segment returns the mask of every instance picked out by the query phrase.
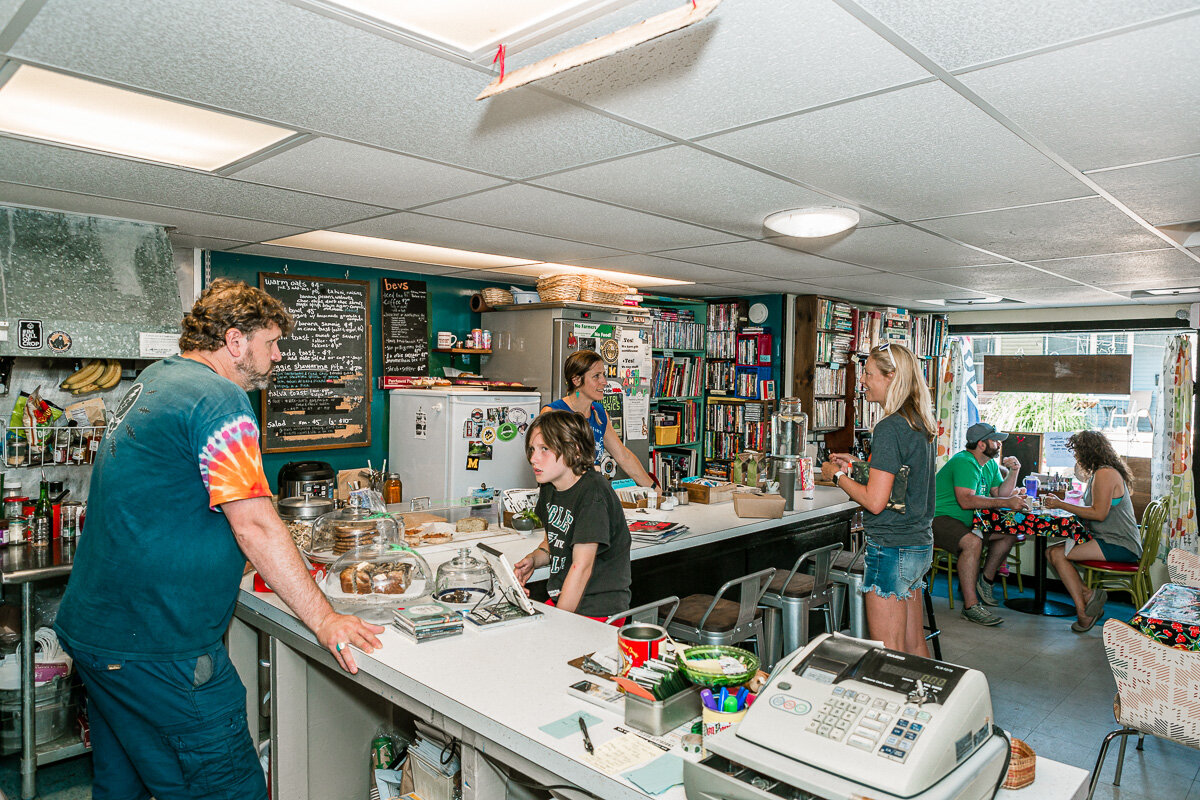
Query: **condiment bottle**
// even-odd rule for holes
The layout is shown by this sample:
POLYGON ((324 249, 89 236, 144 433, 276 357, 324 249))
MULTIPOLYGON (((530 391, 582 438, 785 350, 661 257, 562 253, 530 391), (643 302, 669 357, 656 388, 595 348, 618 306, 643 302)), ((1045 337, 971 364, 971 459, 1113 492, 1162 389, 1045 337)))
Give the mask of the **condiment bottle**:
POLYGON ((384 480, 382 495, 385 504, 393 504, 402 502, 402 483, 400 477, 397 473, 387 473, 384 480))
POLYGON ((52 507, 49 496, 49 481, 42 480, 40 486, 40 494, 34 510, 32 529, 30 539, 33 546, 47 546, 51 543, 52 533, 52 507))

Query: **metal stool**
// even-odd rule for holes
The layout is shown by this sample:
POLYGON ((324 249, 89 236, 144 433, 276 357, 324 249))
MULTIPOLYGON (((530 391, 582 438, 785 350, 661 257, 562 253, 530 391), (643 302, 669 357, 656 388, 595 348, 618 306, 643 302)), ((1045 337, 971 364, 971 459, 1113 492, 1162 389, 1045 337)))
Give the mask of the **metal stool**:
POLYGON ((770 583, 760 602, 764 607, 763 616, 764 637, 763 649, 763 663, 769 670, 784 655, 804 646, 809 641, 809 612, 817 608, 824 608, 827 631, 835 631, 831 602, 830 567, 842 548, 842 544, 834 543, 803 553, 788 574, 779 573, 770 583), (807 574, 799 571, 806 564, 811 564, 812 574, 807 574))
MULTIPOLYGON (((776 572, 775 568, 768 568, 724 583, 715 595, 701 594, 689 595, 681 600, 674 618, 666 627, 669 635, 675 640, 694 644, 713 645, 735 645, 752 638, 761 644, 763 632, 762 619, 758 604, 776 572), (736 586, 740 592, 739 602, 725 599, 724 595, 736 586)), ((763 649, 758 645, 760 659, 763 649)))
POLYGON ((851 635, 858 638, 866 638, 865 605, 862 592, 865 556, 865 547, 855 552, 843 552, 834 560, 830 572, 833 594, 831 606, 836 625, 840 628, 843 607, 848 608, 848 625, 851 635))
POLYGON ((669 626, 680 604, 680 599, 676 596, 671 596, 645 604, 611 615, 605 621, 607 625, 626 617, 626 624, 636 622, 658 624, 664 627, 669 626), (660 622, 659 609, 669 604, 673 605, 664 621, 660 622))

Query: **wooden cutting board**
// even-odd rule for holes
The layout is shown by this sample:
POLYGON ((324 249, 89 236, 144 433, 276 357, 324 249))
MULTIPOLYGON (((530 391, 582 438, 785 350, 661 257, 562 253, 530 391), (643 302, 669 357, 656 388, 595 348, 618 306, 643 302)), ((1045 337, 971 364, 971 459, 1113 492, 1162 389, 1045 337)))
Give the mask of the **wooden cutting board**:
POLYGON ((448 518, 425 512, 407 512, 395 515, 399 517, 403 520, 406 531, 415 528, 433 522, 448 522, 448 518))

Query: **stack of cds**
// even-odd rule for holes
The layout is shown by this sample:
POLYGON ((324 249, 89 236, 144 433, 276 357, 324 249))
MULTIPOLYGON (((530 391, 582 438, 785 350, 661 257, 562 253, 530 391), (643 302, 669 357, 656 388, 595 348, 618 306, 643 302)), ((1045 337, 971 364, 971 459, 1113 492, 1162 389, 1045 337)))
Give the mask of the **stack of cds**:
POLYGON ((461 634, 464 625, 462 616, 450 608, 440 603, 432 601, 397 609, 394 614, 393 624, 396 629, 407 637, 419 643, 461 634))

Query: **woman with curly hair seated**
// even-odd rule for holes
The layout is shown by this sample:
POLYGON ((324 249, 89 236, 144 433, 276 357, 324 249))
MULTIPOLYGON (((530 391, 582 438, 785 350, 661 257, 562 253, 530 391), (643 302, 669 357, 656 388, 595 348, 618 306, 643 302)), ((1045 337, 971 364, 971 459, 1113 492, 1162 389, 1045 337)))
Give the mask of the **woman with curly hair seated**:
POLYGON ((1089 631, 1102 615, 1107 593, 1103 588, 1091 589, 1085 587, 1079 574, 1071 562, 1097 560, 1137 564, 1143 552, 1130 495, 1132 479, 1129 468, 1102 433, 1089 430, 1073 434, 1067 441, 1067 447, 1075 454, 1075 476, 1088 484, 1078 505, 1067 503, 1052 493, 1044 496, 1045 508, 1062 509, 1076 515, 1092 535, 1091 541, 1079 543, 1070 540, 1051 544, 1046 551, 1050 561, 1075 603, 1078 618, 1070 628, 1079 633, 1089 631))

